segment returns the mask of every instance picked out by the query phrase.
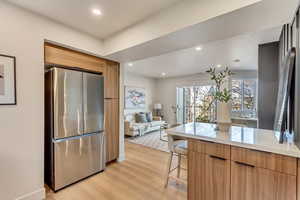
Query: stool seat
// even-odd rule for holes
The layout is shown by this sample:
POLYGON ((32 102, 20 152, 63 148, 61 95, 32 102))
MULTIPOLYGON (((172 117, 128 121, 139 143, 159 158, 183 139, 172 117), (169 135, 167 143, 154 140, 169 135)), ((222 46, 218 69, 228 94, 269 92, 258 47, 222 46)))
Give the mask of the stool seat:
POLYGON ((177 140, 174 145, 174 153, 183 154, 183 155, 187 155, 187 141, 182 140, 180 141, 177 142, 177 140))

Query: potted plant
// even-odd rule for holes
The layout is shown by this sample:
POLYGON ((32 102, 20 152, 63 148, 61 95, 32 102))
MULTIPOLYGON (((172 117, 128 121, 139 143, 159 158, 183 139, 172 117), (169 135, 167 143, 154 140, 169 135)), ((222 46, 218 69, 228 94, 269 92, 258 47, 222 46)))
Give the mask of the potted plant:
POLYGON ((222 71, 217 72, 215 68, 211 68, 207 71, 206 72, 210 75, 210 79, 215 82, 216 89, 215 90, 213 94, 214 101, 217 101, 217 129, 221 131, 228 131, 231 125, 231 107, 230 103, 229 103, 232 98, 230 90, 228 88, 224 86, 229 77, 233 75, 233 74, 232 70, 231 72, 227 66, 226 69, 222 71))

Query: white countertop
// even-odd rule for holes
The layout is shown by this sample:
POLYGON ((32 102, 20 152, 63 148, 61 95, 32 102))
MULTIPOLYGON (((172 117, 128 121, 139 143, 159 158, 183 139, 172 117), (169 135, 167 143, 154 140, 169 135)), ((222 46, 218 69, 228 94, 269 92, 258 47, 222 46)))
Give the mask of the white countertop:
POLYGON ((182 125, 171 129, 167 129, 167 133, 171 135, 182 136, 180 137, 196 139, 224 144, 251 149, 279 154, 294 157, 300 158, 300 151, 298 147, 293 143, 289 143, 279 144, 279 132, 269 130, 259 129, 244 127, 232 126, 228 132, 221 132, 215 130, 216 124, 202 123, 190 123, 188 124, 182 125))

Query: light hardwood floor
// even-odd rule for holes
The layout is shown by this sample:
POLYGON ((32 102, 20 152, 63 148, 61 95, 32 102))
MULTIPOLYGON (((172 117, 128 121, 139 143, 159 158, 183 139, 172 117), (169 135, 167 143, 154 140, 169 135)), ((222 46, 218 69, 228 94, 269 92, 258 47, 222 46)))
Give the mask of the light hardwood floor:
MULTIPOLYGON (((163 152, 139 145, 125 142, 126 160, 122 162, 110 164, 104 172, 91 177, 56 193, 48 190, 46 199, 49 200, 170 200, 187 200, 187 189, 185 184, 177 184, 172 180, 171 180, 167 189, 164 188, 165 173, 167 164, 168 153, 163 152)), ((183 176, 187 176, 184 173, 183 176)))

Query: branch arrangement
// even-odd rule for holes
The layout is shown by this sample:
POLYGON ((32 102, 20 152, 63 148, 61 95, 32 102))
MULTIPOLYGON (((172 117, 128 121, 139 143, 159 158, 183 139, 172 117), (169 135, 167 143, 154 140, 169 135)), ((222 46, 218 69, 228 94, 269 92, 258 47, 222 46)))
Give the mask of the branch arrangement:
POLYGON ((226 69, 224 71, 216 72, 216 70, 215 68, 211 68, 207 71, 206 72, 210 75, 210 79, 214 81, 216 84, 216 90, 213 95, 214 99, 220 102, 228 103, 231 99, 232 98, 230 90, 226 89, 228 88, 221 89, 222 85, 226 80, 226 79, 234 74, 227 66, 226 69))

